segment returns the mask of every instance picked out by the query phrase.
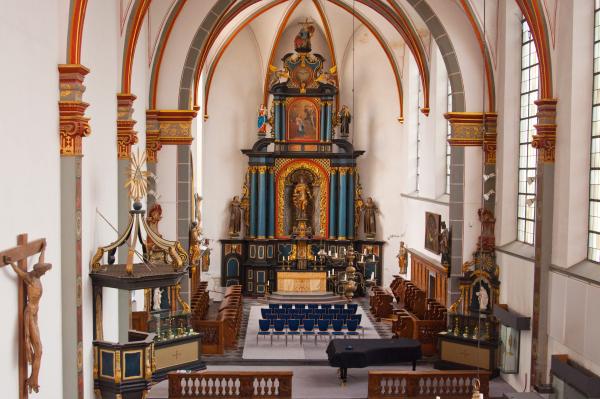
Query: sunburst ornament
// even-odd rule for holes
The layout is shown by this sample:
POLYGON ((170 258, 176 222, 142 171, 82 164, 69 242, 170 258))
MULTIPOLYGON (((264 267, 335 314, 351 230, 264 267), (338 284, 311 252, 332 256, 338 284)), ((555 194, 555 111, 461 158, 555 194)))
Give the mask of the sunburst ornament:
POLYGON ((146 163, 147 155, 145 150, 140 155, 139 148, 136 153, 131 155, 128 172, 128 177, 125 186, 129 192, 129 196, 134 202, 138 202, 147 194, 148 188, 148 180, 149 172, 142 170, 142 166, 146 163))

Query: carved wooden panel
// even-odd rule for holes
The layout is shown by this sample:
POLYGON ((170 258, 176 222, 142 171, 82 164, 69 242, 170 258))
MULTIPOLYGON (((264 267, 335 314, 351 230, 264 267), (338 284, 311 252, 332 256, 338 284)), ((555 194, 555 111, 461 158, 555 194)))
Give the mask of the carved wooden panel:
POLYGON ((436 261, 420 254, 413 250, 410 250, 411 260, 411 281, 420 289, 426 293, 427 298, 433 298, 442 305, 447 306, 447 296, 448 274, 446 268, 436 261))

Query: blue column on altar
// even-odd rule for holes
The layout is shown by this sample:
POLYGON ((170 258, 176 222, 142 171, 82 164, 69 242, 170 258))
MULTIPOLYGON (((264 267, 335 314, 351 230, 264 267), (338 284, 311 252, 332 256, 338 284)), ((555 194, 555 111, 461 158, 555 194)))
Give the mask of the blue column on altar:
POLYGON ((324 100, 322 103, 321 101, 320 116, 320 140, 322 141, 326 141, 326 118, 327 120, 326 113, 326 103, 324 100))
POLYGON ((281 128, 280 124, 281 116, 280 101, 276 99, 274 101, 274 124, 275 140, 280 142, 281 138, 281 128))
POLYGON ((285 140, 286 138, 286 119, 287 121, 286 112, 286 108, 285 101, 281 101, 280 108, 281 117, 280 115, 281 133, 281 140, 285 140))
POLYGON ((348 168, 344 167, 339 169, 339 199, 338 203, 339 207, 338 218, 338 239, 347 239, 347 193, 348 189, 347 178, 347 174, 348 168))
POLYGON ((267 199, 267 187, 266 166, 259 166, 258 169, 258 219, 257 223, 258 225, 257 238, 262 239, 266 238, 267 232, 266 233, 267 199))
POLYGON ((354 168, 350 168, 348 175, 348 211, 347 215, 348 221, 348 239, 354 239, 354 223, 355 223, 354 219, 355 213, 354 215, 355 208, 354 203, 355 193, 354 172, 354 168))
POLYGON ((268 173, 268 223, 267 234, 268 238, 274 238, 275 232, 275 183, 274 172, 272 168, 269 168, 268 173))
POLYGON ((329 101, 326 105, 326 126, 325 131, 326 141, 331 141, 332 137, 332 111, 333 113, 332 105, 332 101, 329 101))
POLYGON ((253 166, 250 169, 250 213, 249 217, 250 221, 250 237, 256 237, 257 233, 257 226, 256 215, 258 199, 256 170, 253 166))
POLYGON ((337 170, 334 168, 332 168, 330 174, 330 187, 329 220, 329 238, 334 239, 337 237, 337 227, 336 223, 337 219, 337 209, 336 204, 338 203, 337 199, 337 183, 338 185, 337 176, 337 170))

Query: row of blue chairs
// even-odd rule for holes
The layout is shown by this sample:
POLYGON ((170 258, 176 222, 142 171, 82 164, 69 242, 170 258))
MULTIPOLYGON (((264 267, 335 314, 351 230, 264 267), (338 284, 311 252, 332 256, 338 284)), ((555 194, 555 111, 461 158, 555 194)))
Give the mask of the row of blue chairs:
POLYGON ((356 315, 356 309, 277 309, 273 309, 261 308, 261 314, 262 318, 267 318, 268 315, 289 315, 301 317, 299 316, 303 315, 312 314, 317 315, 321 318, 326 315, 336 316, 341 315, 356 315))
POLYGON ((301 314, 297 315, 285 314, 263 314, 261 319, 266 319, 270 321, 272 326, 276 320, 284 320, 284 324, 287 325, 289 320, 293 320, 297 319, 302 323, 303 320, 315 320, 315 324, 320 320, 328 320, 330 324, 333 320, 337 319, 342 320, 345 326, 347 320, 357 320, 358 325, 360 326, 362 319, 362 314, 350 315, 334 315, 326 314, 322 315, 312 314, 301 314))
POLYGON ((346 309, 353 309, 355 313, 359 304, 349 303, 347 304, 269 304, 269 309, 275 310, 278 309, 341 309, 339 310, 346 309))
POLYGON ((334 337, 344 338, 355 337, 360 338, 358 320, 347 320, 345 324, 342 319, 335 319, 330 322, 329 320, 317 320, 315 325, 315 320, 305 318, 302 322, 297 319, 289 319, 286 327, 284 319, 279 319, 272 325, 269 319, 259 319, 259 329, 257 335, 257 345, 260 336, 270 336, 271 346, 273 343, 273 337, 285 337, 285 345, 288 346, 288 337, 291 336, 293 341, 295 336, 299 336, 301 346, 303 342, 303 338, 314 337, 314 342, 317 346, 317 338, 328 337, 330 341, 334 337))

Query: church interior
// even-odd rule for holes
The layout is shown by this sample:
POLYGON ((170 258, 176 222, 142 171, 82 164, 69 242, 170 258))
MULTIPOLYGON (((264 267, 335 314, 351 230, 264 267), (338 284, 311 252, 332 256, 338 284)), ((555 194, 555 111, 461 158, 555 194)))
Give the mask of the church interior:
POLYGON ((600 0, 0 0, 0 47, 5 56, 0 68, 0 169, 4 187, 0 199, 0 284, 6 325, 0 331, 3 399, 56 398, 81 399, 285 398, 560 399, 600 398, 600 173, 600 0))

